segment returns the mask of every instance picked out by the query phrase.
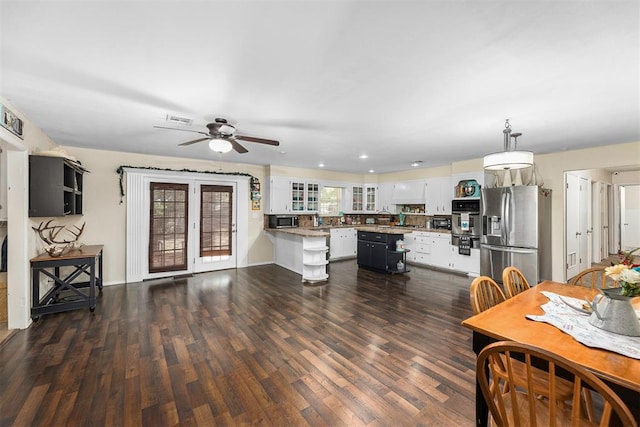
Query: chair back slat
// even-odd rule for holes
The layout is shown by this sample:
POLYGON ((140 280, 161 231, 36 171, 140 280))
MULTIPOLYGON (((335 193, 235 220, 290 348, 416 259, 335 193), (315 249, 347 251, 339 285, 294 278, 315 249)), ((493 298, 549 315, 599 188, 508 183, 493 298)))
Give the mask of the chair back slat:
POLYGON ((586 287, 590 287, 593 289, 604 289, 612 287, 617 287, 618 285, 615 281, 605 274, 605 267, 601 266, 597 266, 585 270, 577 274, 570 282, 569 284, 586 287))
POLYGON ((522 273, 518 268, 513 266, 508 266, 503 271, 502 277, 505 294, 508 299, 530 288, 530 286, 528 282, 522 273))
POLYGON ((474 279, 470 287, 470 299, 472 308, 475 315, 506 300, 505 296, 499 286, 494 280, 487 276, 481 276, 474 279))

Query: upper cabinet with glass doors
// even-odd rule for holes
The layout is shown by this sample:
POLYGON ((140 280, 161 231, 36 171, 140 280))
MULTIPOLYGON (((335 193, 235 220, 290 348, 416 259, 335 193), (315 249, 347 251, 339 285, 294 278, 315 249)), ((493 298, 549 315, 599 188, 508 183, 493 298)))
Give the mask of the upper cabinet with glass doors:
POLYGON ((359 185, 353 185, 351 188, 351 212, 377 212, 377 186, 359 185))
POLYGON ((317 212, 319 207, 320 185, 316 182, 307 182, 295 180, 291 182, 290 188, 291 200, 291 212, 317 212))
POLYGON ((358 212, 363 211, 364 206, 364 202, 363 198, 364 188, 361 186, 353 186, 351 194, 352 194, 352 198, 351 211, 358 212))
POLYGON ((365 212, 377 212, 377 187, 373 186, 365 186, 366 199, 365 208, 365 212))

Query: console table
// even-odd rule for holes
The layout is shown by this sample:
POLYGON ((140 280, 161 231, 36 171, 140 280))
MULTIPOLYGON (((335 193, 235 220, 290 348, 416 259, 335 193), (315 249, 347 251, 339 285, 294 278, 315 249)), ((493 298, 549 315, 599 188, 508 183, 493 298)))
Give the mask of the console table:
POLYGON ((88 307, 91 312, 95 311, 96 285, 102 293, 102 259, 103 245, 86 245, 78 249, 74 249, 55 257, 46 254, 42 254, 30 260, 32 275, 32 301, 31 316, 34 321, 38 320, 40 315, 88 307), (40 288, 41 274, 53 280, 53 287, 40 298, 40 288), (61 275, 61 267, 73 267, 72 271, 67 274, 61 275), (88 280, 83 282, 75 280, 83 274, 88 275, 88 280))

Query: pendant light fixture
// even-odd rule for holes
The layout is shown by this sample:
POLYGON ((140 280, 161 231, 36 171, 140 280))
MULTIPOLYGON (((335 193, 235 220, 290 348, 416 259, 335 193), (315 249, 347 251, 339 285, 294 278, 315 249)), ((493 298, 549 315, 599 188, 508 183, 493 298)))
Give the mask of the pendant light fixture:
MULTIPOLYGON (((502 170, 519 169, 533 166, 533 153, 529 151, 517 151, 517 139, 515 149, 512 150, 511 145, 511 126, 508 119, 505 120, 505 129, 503 130, 504 140, 504 151, 496 153, 489 154, 484 157, 484 169, 489 170, 502 170)), ((514 134, 513 137, 517 138, 521 133, 514 134)))
POLYGON ((228 141, 224 139, 220 139, 214 138, 216 139, 211 139, 209 142, 209 148, 213 151, 220 153, 226 153, 232 150, 232 144, 228 141))

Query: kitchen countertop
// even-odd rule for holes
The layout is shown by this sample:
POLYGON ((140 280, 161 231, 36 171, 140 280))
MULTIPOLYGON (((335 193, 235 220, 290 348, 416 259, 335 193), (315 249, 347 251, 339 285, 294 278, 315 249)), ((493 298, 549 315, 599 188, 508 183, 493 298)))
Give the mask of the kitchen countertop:
POLYGON ((330 233, 319 228, 278 228, 277 229, 271 228, 265 228, 266 231, 283 233, 305 237, 329 237, 330 233))
POLYGON ((408 234, 412 233, 415 229, 411 228, 403 227, 387 226, 371 225, 367 225, 363 226, 356 226, 355 228, 359 231, 363 231, 376 233, 387 234, 408 234))

